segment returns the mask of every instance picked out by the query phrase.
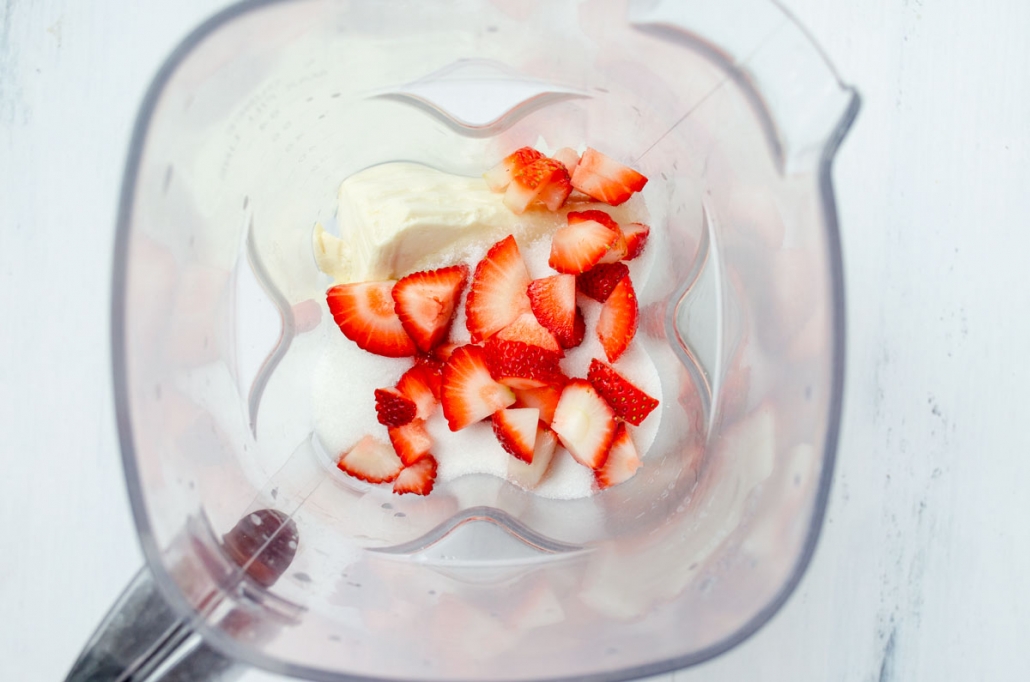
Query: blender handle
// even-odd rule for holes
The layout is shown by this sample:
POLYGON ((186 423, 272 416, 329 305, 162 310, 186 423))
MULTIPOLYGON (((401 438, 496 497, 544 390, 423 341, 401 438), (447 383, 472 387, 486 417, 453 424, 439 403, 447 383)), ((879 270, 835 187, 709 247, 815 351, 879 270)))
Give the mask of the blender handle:
POLYGON ((690 44, 723 66, 733 79, 747 92, 766 131, 768 140, 781 171, 786 174, 815 171, 830 157, 858 111, 860 99, 854 88, 842 82, 820 46, 792 15, 776 0, 630 0, 628 20, 638 29, 668 40, 690 44))
POLYGON ((227 681, 238 679, 245 668, 212 648, 193 632, 186 620, 177 615, 161 595, 150 569, 144 566, 134 577, 110 610, 85 647, 64 682, 184 682, 227 681))
MULTIPOLYGON (((180 614, 166 601, 149 566, 140 570, 113 606, 89 641, 67 677, 65 682, 227 682, 238 678, 246 668, 209 645, 194 629, 194 623, 205 620, 237 634, 244 633, 258 641, 275 632, 276 620, 265 621, 250 611, 237 609, 238 604, 230 596, 237 587, 248 586, 258 590, 270 588, 283 575, 294 559, 299 539, 297 524, 286 514, 274 509, 255 509, 244 514, 240 521, 212 547, 225 563, 219 573, 224 579, 209 589, 190 614, 180 614)), ((199 535, 190 533, 188 528, 181 538, 195 549, 207 543, 195 543, 199 535)))

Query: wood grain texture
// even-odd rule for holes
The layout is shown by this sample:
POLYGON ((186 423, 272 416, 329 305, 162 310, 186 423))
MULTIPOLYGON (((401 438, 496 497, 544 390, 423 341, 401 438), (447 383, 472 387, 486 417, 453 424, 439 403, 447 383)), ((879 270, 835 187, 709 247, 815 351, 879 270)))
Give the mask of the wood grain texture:
MULTIPOLYGON (((1024 387, 1030 384, 1030 286, 1025 282, 1030 209, 1030 2, 1005 0, 979 5, 953 0, 789 0, 786 4, 821 42, 838 71, 863 94, 863 110, 839 157, 835 172, 845 255, 848 308, 848 375, 839 462, 827 523, 813 563, 794 596, 768 626, 739 648, 703 666, 654 679, 694 682, 1025 680, 1030 676, 1030 493, 1030 417, 1024 387)), ((92 629, 141 562, 125 495, 115 436, 108 354, 109 269, 118 187, 133 118, 150 77, 179 38, 224 3, 208 0, 93 0, 0 0, 0 425, 4 439, 4 474, 0 479, 0 680, 60 680, 92 629)), ((254 671, 248 681, 282 679, 254 671)))

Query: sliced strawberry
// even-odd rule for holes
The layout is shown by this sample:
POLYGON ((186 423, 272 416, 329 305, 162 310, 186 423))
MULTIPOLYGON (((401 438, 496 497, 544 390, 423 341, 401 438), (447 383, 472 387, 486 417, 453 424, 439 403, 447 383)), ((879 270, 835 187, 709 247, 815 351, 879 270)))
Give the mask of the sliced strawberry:
POLYGON ((458 348, 462 344, 450 343, 444 343, 437 346, 432 352, 431 357, 444 362, 449 359, 454 350, 458 348))
POLYGON ((613 263, 611 264, 600 264, 577 277, 577 287, 580 292, 589 297, 600 302, 606 301, 609 296, 619 282, 629 274, 628 266, 623 263, 613 263))
POLYGON ((513 407, 522 408, 537 408, 539 412, 539 419, 548 424, 552 422, 555 410, 562 392, 562 387, 558 385, 547 385, 537 388, 515 389, 516 401, 513 407))
POLYGON ((496 333, 497 338, 505 340, 518 341, 543 348, 549 351, 556 353, 560 356, 565 355, 557 338, 540 323, 531 311, 527 311, 518 316, 513 322, 496 333))
POLYGON ((592 359, 590 365, 587 379, 612 408, 617 417, 637 427, 659 404, 659 401, 653 398, 627 380, 606 364, 596 359, 592 359))
POLYGON ((596 470, 602 466, 606 458, 616 430, 616 423, 613 411, 604 400, 586 380, 574 379, 565 386, 555 411, 552 427, 564 447, 582 464, 596 470))
POLYGON ((509 184, 514 174, 536 161, 545 157, 542 153, 530 147, 522 147, 506 157, 499 163, 484 174, 484 178, 490 190, 494 192, 502 192, 509 184))
POLYGON ((401 426, 408 423, 416 417, 417 405, 400 391, 394 388, 385 389, 375 389, 375 406, 378 421, 385 426, 392 427, 401 426))
POLYGON ((403 467, 401 460, 390 446, 370 436, 366 436, 348 452, 341 457, 337 465, 339 469, 356 478, 371 483, 389 482, 395 479, 403 467))
POLYGON ((492 377, 502 384, 516 389, 535 388, 553 384, 560 384, 566 381, 559 366, 560 355, 554 351, 520 341, 512 341, 501 338, 497 335, 488 340, 484 348, 486 362, 492 377))
POLYGON ((468 345, 456 349, 444 366, 441 394, 441 405, 451 431, 457 431, 488 417, 499 409, 503 409, 515 402, 515 396, 511 389, 495 381, 490 374, 485 358, 485 351, 480 347, 468 345))
POLYGON ((619 225, 609 214, 604 211, 595 209, 580 211, 570 211, 567 215, 567 221, 569 225, 592 221, 600 223, 614 232, 619 232, 619 225))
POLYGON ((596 327, 596 331, 609 362, 615 362, 624 352, 636 333, 638 317, 638 307, 635 293, 628 275, 617 284, 603 305, 596 327))
POLYGON ((417 349, 413 341, 408 335, 394 309, 394 303, 391 293, 394 281, 382 281, 345 284, 332 287, 327 291, 327 303, 334 320, 346 337, 354 342, 361 348, 375 354, 390 357, 404 357, 414 355, 417 349))
POLYGON ((516 214, 522 214, 535 200, 545 204, 549 210, 556 211, 564 202, 572 190, 569 173, 561 162, 546 157, 537 160, 515 173, 505 191, 503 203, 516 214))
POLYGON ((630 223, 622 227, 623 234, 627 245, 627 253, 624 260, 632 260, 640 255, 646 245, 650 230, 649 226, 642 223, 630 223))
POLYGON ((567 217, 569 224, 584 222, 590 220, 603 224, 616 234, 616 238, 605 254, 600 258, 599 263, 613 263, 622 260, 627 254, 627 243, 618 223, 602 210, 588 210, 579 212, 570 212, 567 217))
POLYGON ((408 494, 427 495, 432 491, 437 473, 437 463, 433 455, 425 455, 414 462, 399 473, 393 485, 393 492, 397 494, 408 494))
POLYGON ((477 266, 466 301, 466 323, 473 343, 478 343, 514 321, 520 314, 530 311, 529 299, 525 292, 531 280, 513 236, 509 236, 493 245, 484 258, 477 266))
POLYGON ((557 440, 553 431, 544 427, 539 427, 533 452, 531 465, 513 457, 509 459, 507 472, 509 480, 526 489, 532 489, 537 487, 547 471, 556 450, 557 440))
POLYGON ((585 335, 585 320, 583 315, 581 309, 577 307, 574 321, 573 332, 569 345, 565 346, 565 348, 572 348, 577 347, 583 342, 585 335))
POLYGON ((549 265, 560 273, 579 274, 593 267, 609 250, 619 236, 603 223, 589 220, 578 220, 556 230, 552 237, 549 265))
POLYGON ((404 277, 397 282, 392 291, 396 312, 404 329, 422 352, 428 352, 447 337, 457 303, 468 279, 468 267, 462 264, 430 271, 417 272, 404 277))
POLYGON ((415 418, 423 420, 427 419, 431 416, 439 398, 440 383, 442 379, 442 374, 437 374, 428 366, 416 364, 402 375, 396 386, 399 391, 416 406, 415 418))
POLYGON ((424 422, 420 418, 402 426, 388 429, 389 437, 394 450, 405 466, 409 466, 421 457, 429 453, 432 446, 432 440, 425 428, 424 422))
POLYGON ((566 168, 570 176, 573 174, 576 166, 579 162, 580 156, 576 151, 568 147, 564 147, 556 151, 551 157, 562 163, 566 168))
POLYGON ((535 408, 508 408, 494 413, 492 420, 493 430, 501 446, 511 455, 527 463, 532 463, 538 428, 540 411, 535 408))
POLYGON ((556 338, 561 347, 573 347, 576 306, 575 294, 576 290, 575 275, 560 274, 532 281, 527 290, 533 313, 538 321, 556 338))
POLYGON ((430 355, 417 355, 415 359, 415 366, 423 369, 434 397, 439 401, 440 386, 442 379, 442 373, 446 360, 438 359, 430 355))
POLYGON ((566 174, 565 176, 561 176, 546 185, 542 190, 538 198, 544 205, 547 209, 553 212, 559 210, 565 203, 572 190, 571 184, 566 174))
POLYGON ((624 202, 635 192, 642 190, 647 181, 646 177, 589 147, 582 156, 573 173, 572 182, 573 187, 597 200, 613 205, 618 205, 624 202))
POLYGON ((598 487, 602 490, 624 482, 633 476, 642 464, 635 446, 630 437, 627 427, 621 421, 617 427, 608 457, 602 467, 594 472, 598 487))

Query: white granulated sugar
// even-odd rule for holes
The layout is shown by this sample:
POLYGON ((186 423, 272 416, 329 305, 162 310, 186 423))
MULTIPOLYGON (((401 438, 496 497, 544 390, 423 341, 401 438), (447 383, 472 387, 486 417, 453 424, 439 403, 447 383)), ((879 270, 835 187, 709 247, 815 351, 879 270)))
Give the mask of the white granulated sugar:
POLYGON ((370 434, 388 443, 387 429, 376 420, 374 389, 394 386, 401 376, 411 365, 411 358, 384 358, 364 351, 334 328, 329 331, 324 353, 317 367, 313 380, 315 431, 323 447, 333 458, 348 450, 365 435, 370 434))
POLYGON ((535 494, 545 497, 556 499, 575 499, 589 496, 593 493, 594 479, 593 471, 576 461, 568 451, 559 446, 549 467, 547 472, 538 487, 533 490, 535 494))

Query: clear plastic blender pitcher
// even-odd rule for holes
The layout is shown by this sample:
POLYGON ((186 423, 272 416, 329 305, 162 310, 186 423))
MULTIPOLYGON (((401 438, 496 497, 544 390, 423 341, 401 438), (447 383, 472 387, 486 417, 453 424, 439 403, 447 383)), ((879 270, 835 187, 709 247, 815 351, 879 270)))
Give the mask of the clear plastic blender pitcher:
POLYGON ((793 590, 811 555, 825 508, 836 443, 843 369, 843 291, 830 165, 858 103, 798 24, 770 0, 544 0, 360 1, 300 0, 238 4, 207 21, 177 47, 152 84, 138 117, 123 187, 114 275, 113 340, 118 423, 129 490, 147 564, 90 642, 69 679, 190 679, 230 677, 237 662, 312 680, 623 680, 692 665, 732 648, 766 622, 793 590), (327 278, 316 269, 311 248, 312 224, 332 221, 341 180, 374 164, 403 159, 474 177, 515 147, 542 142, 553 148, 588 143, 649 176, 644 195, 666 257, 648 280, 638 337, 648 343, 662 379, 663 417, 656 440, 635 479, 583 500, 548 500, 489 476, 467 476, 439 486, 427 498, 343 482, 313 432, 313 379, 327 339, 338 333, 324 305, 327 278))

